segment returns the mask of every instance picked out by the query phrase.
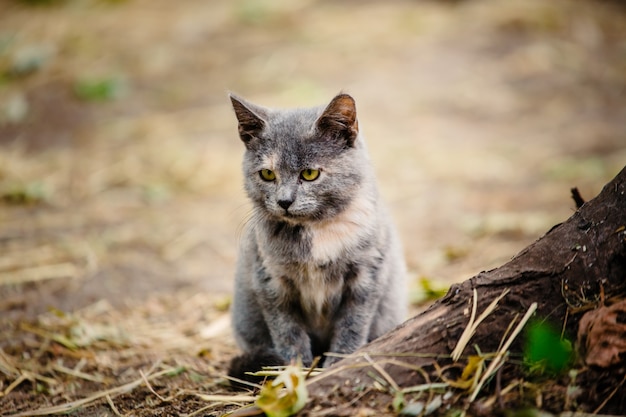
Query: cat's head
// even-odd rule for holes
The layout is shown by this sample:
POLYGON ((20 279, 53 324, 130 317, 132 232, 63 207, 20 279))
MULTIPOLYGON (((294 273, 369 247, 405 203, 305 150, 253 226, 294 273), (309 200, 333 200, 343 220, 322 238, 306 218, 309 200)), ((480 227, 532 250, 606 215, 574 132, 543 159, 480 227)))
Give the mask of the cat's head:
POLYGON ((245 188, 253 203, 265 213, 276 219, 298 224, 332 218, 346 208, 356 195, 370 168, 362 139, 359 132, 354 99, 346 94, 339 94, 325 107, 282 110, 275 110, 255 105, 231 94, 231 99, 239 124, 239 135, 246 148, 243 165, 245 188))

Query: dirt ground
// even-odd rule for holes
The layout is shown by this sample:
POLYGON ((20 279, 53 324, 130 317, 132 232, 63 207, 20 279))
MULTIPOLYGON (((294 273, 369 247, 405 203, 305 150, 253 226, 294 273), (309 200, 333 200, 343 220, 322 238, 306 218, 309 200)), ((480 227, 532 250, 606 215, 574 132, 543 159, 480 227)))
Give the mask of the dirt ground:
POLYGON ((626 164, 626 9, 617 2, 557 0, 465 1, 376 1, 128 0, 7 1, 0 3, 0 415, 46 415, 66 403, 90 398, 71 415, 220 415, 233 401, 209 400, 205 395, 225 393, 223 375, 227 361, 236 351, 229 329, 228 311, 238 237, 249 209, 241 185, 240 161, 243 149, 226 93, 232 90, 259 104, 277 107, 321 105, 342 89, 353 95, 382 190, 402 234, 416 311, 426 303, 423 282, 442 288, 499 265, 573 213, 572 186, 589 200, 626 164))

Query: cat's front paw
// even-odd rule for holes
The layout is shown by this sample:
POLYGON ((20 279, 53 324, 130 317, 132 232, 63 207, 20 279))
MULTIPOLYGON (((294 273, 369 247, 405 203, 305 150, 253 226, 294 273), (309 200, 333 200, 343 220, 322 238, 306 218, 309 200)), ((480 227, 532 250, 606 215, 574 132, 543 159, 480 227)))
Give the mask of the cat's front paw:
POLYGON ((322 363, 322 367, 327 368, 340 361, 343 358, 336 356, 325 356, 323 361, 322 363))
POLYGON ((284 349, 279 351, 281 355, 287 363, 296 362, 300 361, 305 368, 311 366, 313 359, 312 353, 310 349, 297 350, 293 348, 284 349))

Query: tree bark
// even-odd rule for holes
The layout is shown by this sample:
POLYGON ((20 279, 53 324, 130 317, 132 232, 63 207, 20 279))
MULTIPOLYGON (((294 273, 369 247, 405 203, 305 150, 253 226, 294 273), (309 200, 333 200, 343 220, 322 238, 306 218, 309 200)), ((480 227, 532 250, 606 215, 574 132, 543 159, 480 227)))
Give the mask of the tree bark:
MULTIPOLYGON (((624 296, 626 286, 626 167, 601 191, 596 198, 585 203, 564 223, 555 226, 542 237, 522 251, 509 262, 496 269, 481 273, 460 284, 452 286, 446 295, 424 312, 410 319, 392 331, 362 348, 355 354, 339 362, 309 383, 310 401, 300 415, 356 415, 359 410, 364 414, 368 408, 392 412, 393 389, 381 389, 381 384, 403 388, 429 382, 442 381, 440 368, 444 367, 455 378, 467 363, 467 356, 476 354, 476 346, 484 353, 497 351, 512 322, 517 323, 533 303, 537 303, 536 317, 561 325, 571 341, 575 339, 583 311, 599 306, 612 297, 624 296), (477 293, 477 316, 505 290, 509 291, 499 302, 496 310, 479 325, 457 364, 453 365, 449 356, 468 323, 474 289, 477 293)), ((622 356, 621 365, 608 369, 589 369, 580 364, 586 375, 575 382, 585 390, 602 390, 596 393, 588 392, 578 397, 578 407, 592 411, 609 395, 608 390, 619 389, 601 411, 625 411, 624 361, 622 356), (583 387, 584 380, 595 386, 583 387), (599 377, 604 383, 594 383, 599 377)), ((524 339, 524 332, 510 346, 510 357, 520 362, 524 339)), ((492 395, 507 384, 500 376, 492 379, 484 389, 484 395, 492 395)), ((506 366, 504 379, 524 378, 522 366, 506 366)), ((470 407, 467 396, 454 389, 462 409, 470 407)), ((480 398, 469 409, 472 414, 480 414, 480 398)))

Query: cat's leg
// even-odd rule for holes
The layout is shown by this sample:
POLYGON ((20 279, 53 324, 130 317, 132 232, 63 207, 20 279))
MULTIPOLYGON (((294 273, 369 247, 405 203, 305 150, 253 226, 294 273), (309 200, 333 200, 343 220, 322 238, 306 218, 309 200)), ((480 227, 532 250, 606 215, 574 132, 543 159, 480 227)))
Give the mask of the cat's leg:
MULTIPOLYGON (((266 296, 249 290, 243 290, 237 289, 233 306, 233 322, 237 341, 244 353, 232 359, 229 368, 228 374, 239 380, 245 380, 257 383, 261 383, 264 377, 252 377, 247 373, 259 371, 265 366, 285 365, 295 359, 300 358, 305 366, 309 366, 312 362, 311 343, 308 336, 294 318, 288 314, 276 304, 268 303, 266 296), (263 306, 258 305, 258 300, 264 300, 263 306)), ((230 382, 235 388, 242 388, 246 387, 235 382, 230 382)))
MULTIPOLYGON (((334 330, 330 345, 330 352, 347 354, 353 352, 366 343, 377 311, 374 306, 378 306, 381 296, 381 287, 376 275, 377 267, 360 266, 352 268, 351 275, 346 278, 346 286, 347 290, 344 290, 343 298, 335 317, 334 330)), ((329 366, 341 358, 331 356, 327 356, 324 362, 324 367, 329 366)))
POLYGON ((309 336, 298 317, 297 307, 289 305, 275 290, 266 289, 260 297, 262 301, 263 314, 273 343, 274 350, 288 362, 293 360, 300 359, 305 366, 309 366, 312 362, 313 357, 312 352, 311 340, 309 336))
POLYGON ((248 256, 240 263, 238 272, 236 276, 235 295, 233 303, 233 315, 235 334, 240 345, 246 350, 261 346, 268 346, 287 363, 294 359, 300 358, 304 364, 309 365, 312 361, 311 341, 301 322, 299 304, 293 301, 297 298, 294 288, 285 286, 285 281, 271 276, 266 269, 260 256, 248 256))
POLYGON ((273 344, 270 332, 264 318, 261 307, 258 304, 256 295, 247 286, 236 286, 231 312, 232 316, 234 335, 237 343, 241 349, 247 352, 259 348, 271 348, 273 344))
MULTIPOLYGON (((406 268, 403 260, 400 255, 402 252, 400 248, 389 250, 387 258, 388 261, 383 269, 382 267, 380 273, 381 282, 384 282, 382 294, 370 330, 367 342, 369 342, 389 331, 407 319, 408 295, 406 280, 406 268)), ((395 245, 399 246, 396 240, 395 245)))
POLYGON ((252 377, 249 373, 259 371, 265 366, 285 365, 287 362, 273 348, 272 338, 260 306, 257 301, 257 296, 249 285, 249 275, 243 275, 245 268, 240 268, 236 276, 236 284, 232 307, 231 311, 235 338, 243 353, 233 358, 229 366, 228 375, 233 378, 231 384, 234 388, 243 389, 250 387, 236 381, 243 380, 255 383, 261 383, 264 377, 252 377))
POLYGON ((235 276, 234 294, 231 309, 232 324, 235 338, 239 347, 246 352, 259 348, 273 348, 272 339, 259 302, 259 295, 255 289, 255 284, 258 272, 262 267, 262 262, 257 255, 258 250, 253 235, 253 229, 247 228, 243 236, 235 276))

